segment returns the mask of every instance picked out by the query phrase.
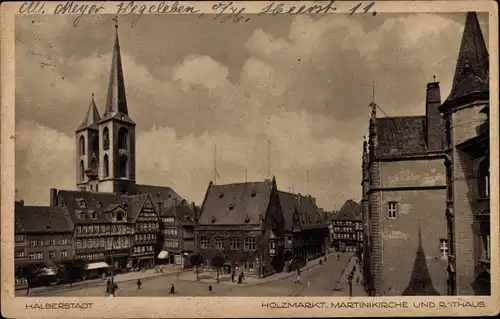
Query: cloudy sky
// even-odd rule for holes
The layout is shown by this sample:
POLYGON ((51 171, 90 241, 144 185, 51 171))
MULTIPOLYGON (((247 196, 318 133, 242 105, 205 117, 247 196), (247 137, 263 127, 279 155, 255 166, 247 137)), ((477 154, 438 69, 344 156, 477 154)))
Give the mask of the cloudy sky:
MULTIPOLYGON (((137 183, 171 186, 183 197, 201 203, 209 180, 213 179, 214 143, 218 144, 218 183, 244 182, 246 171, 249 181, 267 178, 267 140, 271 140, 271 173, 276 176, 279 189, 307 193, 306 172, 309 176, 309 191, 326 210, 338 207, 348 198, 360 199, 360 173, 362 137, 367 132, 369 113, 368 105, 372 97, 372 81, 376 82, 376 101, 388 116, 424 114, 425 86, 434 75, 441 84, 442 100, 448 96, 466 14, 380 14, 349 17, 342 14, 314 17, 304 16, 253 16, 247 24, 222 24, 206 16, 202 17, 144 15, 135 27, 131 27, 132 16, 121 16, 119 29, 129 113, 137 124, 137 183)), ((47 205, 49 197, 49 188, 74 189, 76 176, 74 132, 83 119, 94 91, 101 115, 103 111, 114 36, 112 15, 84 17, 76 28, 72 26, 73 19, 67 16, 17 17, 16 22, 16 195, 31 204, 47 205)), ((488 35, 486 14, 479 16, 484 34, 488 35)))

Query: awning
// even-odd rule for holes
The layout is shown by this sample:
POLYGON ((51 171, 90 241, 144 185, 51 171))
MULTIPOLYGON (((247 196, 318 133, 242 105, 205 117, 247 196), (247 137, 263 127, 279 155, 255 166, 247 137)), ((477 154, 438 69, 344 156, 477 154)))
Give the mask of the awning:
POLYGON ((40 275, 45 275, 47 276, 56 275, 56 274, 55 270, 54 270, 50 268, 44 268, 40 271, 40 275))
POLYGON ((95 269, 106 268, 111 267, 105 262, 97 262, 95 263, 90 263, 86 265, 86 269, 89 270, 95 269))
POLYGON ((167 251, 161 251, 158 256, 158 259, 163 259, 167 258, 169 254, 168 253, 167 251))

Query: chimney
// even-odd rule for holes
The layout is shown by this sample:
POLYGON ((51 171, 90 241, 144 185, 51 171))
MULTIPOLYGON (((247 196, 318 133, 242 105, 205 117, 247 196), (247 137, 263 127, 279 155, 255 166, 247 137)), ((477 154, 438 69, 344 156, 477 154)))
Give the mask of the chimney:
POLYGON ((193 219, 196 220, 197 218, 197 209, 195 203, 196 202, 191 202, 192 209, 193 213, 193 219))
POLYGON ((55 207, 53 206, 58 206, 58 190, 54 188, 51 188, 50 191, 50 206, 55 207))
POLYGON ((444 145, 444 123, 443 118, 439 109, 441 104, 440 89, 439 82, 436 82, 434 77, 434 82, 429 83, 427 84, 426 99, 426 114, 425 133, 428 151, 438 151, 443 149, 444 145))

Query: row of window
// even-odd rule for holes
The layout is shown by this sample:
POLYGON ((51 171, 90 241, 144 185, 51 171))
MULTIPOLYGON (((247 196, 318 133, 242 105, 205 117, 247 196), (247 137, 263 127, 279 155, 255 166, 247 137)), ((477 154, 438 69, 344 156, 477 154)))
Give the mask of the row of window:
POLYGON ((75 257, 80 258, 86 260, 103 260, 104 258, 104 253, 91 253, 89 254, 84 254, 78 255, 75 257))
POLYGON ((148 222, 146 223, 136 223, 136 230, 158 230, 159 228, 159 223, 148 222))
POLYGON ((94 234, 115 233, 129 234, 133 233, 133 229, 131 225, 85 225, 83 226, 77 226, 75 227, 77 235, 78 234, 94 234))
POLYGON ((169 223, 174 223, 174 217, 164 217, 162 218, 163 222, 168 224, 169 223))
POLYGON ((134 247, 133 251, 135 252, 133 253, 137 253, 152 252, 153 250, 153 246, 137 246, 139 247, 134 247))
POLYGON ((16 236, 15 234, 15 242, 21 242, 25 241, 25 236, 21 234, 17 234, 16 236))
MULTIPOLYGON (((127 128, 121 127, 118 132, 118 149, 122 149, 127 150, 129 143, 129 136, 127 128)), ((110 139, 109 138, 109 131, 106 126, 103 130, 102 140, 103 144, 103 150, 109 150, 110 139)), ((85 140, 84 136, 80 136, 79 141, 79 155, 85 155, 86 149, 85 144, 85 140)), ((98 147, 98 140, 96 136, 92 138, 92 143, 93 148, 98 147)))
MULTIPOLYGON (((29 252, 28 256, 30 260, 43 260, 44 258, 44 252, 29 252)), ((22 258, 26 257, 26 255, 25 251, 15 251, 15 258, 22 258)), ((57 255, 56 251, 49 251, 48 254, 49 259, 56 259, 57 255)), ((68 256, 68 251, 66 250, 61 250, 60 253, 60 258, 67 258, 68 256)))
POLYGON ((165 242, 165 247, 170 248, 178 248, 179 246, 179 241, 177 240, 170 239, 166 239, 165 242))
POLYGON ((156 240, 156 235, 154 234, 149 233, 147 234, 136 234, 134 237, 135 241, 155 240, 156 240))
POLYGON ((353 227, 333 227, 333 232, 338 233, 342 232, 349 233, 353 233, 355 232, 355 228, 353 227))
POLYGON ((129 237, 121 237, 119 238, 100 238, 92 239, 94 238, 84 239, 78 239, 74 242, 77 249, 97 248, 116 249, 129 248, 129 237))
POLYGON ((177 236, 178 232, 177 228, 167 228, 163 230, 163 233, 166 235, 177 236))
POLYGON ((361 224, 361 222, 348 221, 332 220, 332 225, 337 226, 358 226, 356 225, 361 224))
MULTIPOLYGON (((247 250, 255 250, 256 248, 256 239, 254 238, 245 238, 244 243, 244 249, 247 250)), ((230 238, 229 239, 229 246, 228 248, 236 250, 240 249, 240 238, 234 237, 230 238)), ((221 249, 225 248, 225 243, 223 238, 221 237, 215 237, 214 240, 214 247, 217 249, 221 249)), ((204 236, 203 235, 200 239, 200 247, 205 249, 210 247, 210 242, 208 237, 204 236)))
POLYGON ((55 240, 57 239, 39 240, 29 240, 28 244, 30 248, 31 247, 51 246, 62 245, 68 245, 68 238, 62 238, 58 241, 55 240))
POLYGON ((332 236, 333 239, 337 239, 352 240, 356 240, 357 237, 361 242, 362 238, 362 234, 358 234, 360 236, 357 236, 357 234, 344 233, 333 233, 332 236))

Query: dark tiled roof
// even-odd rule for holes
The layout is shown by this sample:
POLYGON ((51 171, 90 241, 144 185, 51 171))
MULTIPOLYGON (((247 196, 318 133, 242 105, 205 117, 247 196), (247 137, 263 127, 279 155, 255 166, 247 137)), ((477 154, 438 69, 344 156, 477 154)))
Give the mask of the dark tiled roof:
POLYGON ((353 200, 347 200, 341 208, 336 214, 333 219, 333 220, 337 220, 354 221, 361 220, 361 208, 359 204, 353 200))
POLYGON ((279 197, 283 215, 285 220, 285 231, 291 231, 293 227, 293 217, 296 211, 299 215, 299 220, 302 228, 316 227, 319 225, 326 225, 326 221, 320 209, 316 206, 312 197, 280 191, 279 192, 279 197))
POLYGON ((127 221, 134 221, 148 196, 147 194, 133 195, 116 195, 112 193, 99 193, 80 191, 75 191, 59 190, 59 198, 63 200, 73 222, 76 223, 96 223, 111 222, 109 216, 105 213, 113 210, 120 206, 127 211, 127 221), (80 213, 86 213, 88 216, 84 220, 79 217, 80 213), (95 212, 97 214, 95 219, 91 218, 91 214, 95 212), (81 200, 85 203, 84 207, 80 206, 81 200))
POLYGON ((220 185, 211 185, 207 191, 200 216, 198 221, 200 225, 208 225, 212 224, 225 225, 236 225, 247 224, 246 219, 249 218, 248 224, 256 224, 260 223, 260 217, 264 218, 269 205, 273 188, 273 181, 266 181, 262 182, 254 182, 220 185), (214 217, 214 222, 211 221, 214 217))
POLYGON ((15 217, 17 229, 23 232, 73 232, 73 223, 69 217, 68 212, 65 207, 35 206, 31 206, 21 205, 16 203, 15 208, 15 217))
POLYGON ((150 185, 130 184, 127 192, 130 194, 148 194, 154 206, 156 207, 160 201, 162 204, 162 208, 167 209, 167 210, 172 207, 176 204, 183 202, 183 198, 176 193, 173 189, 169 187, 150 185))
MULTIPOLYGON (((194 214, 193 206, 187 203, 188 202, 184 200, 176 206, 175 207, 173 206, 165 210, 162 210, 161 215, 163 217, 175 217, 183 224, 193 224, 194 222, 195 212, 194 214)), ((194 207, 195 211, 198 207, 194 207)))
POLYGON ((447 104, 454 100, 459 99, 473 93, 489 91, 489 56, 477 17, 476 12, 468 12, 466 18, 465 25, 453 81, 451 92, 444 104, 447 104))
POLYGON ((376 124, 377 136, 377 145, 376 152, 377 156, 404 155, 408 155, 426 152, 427 150, 425 138, 425 130, 426 116, 409 116, 407 117, 395 117, 377 118, 376 124))

